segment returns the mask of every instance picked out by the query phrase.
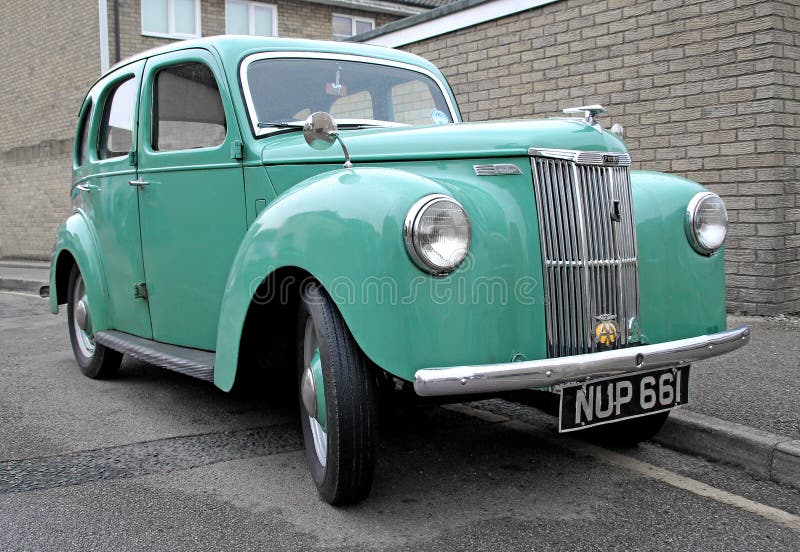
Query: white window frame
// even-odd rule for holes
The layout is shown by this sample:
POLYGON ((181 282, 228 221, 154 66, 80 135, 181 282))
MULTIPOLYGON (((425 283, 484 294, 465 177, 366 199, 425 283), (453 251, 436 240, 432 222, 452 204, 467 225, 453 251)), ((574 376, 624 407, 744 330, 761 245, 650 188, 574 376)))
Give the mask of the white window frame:
MULTIPOLYGON (((230 34, 228 31, 228 4, 246 4, 248 9, 248 34, 254 36, 255 36, 255 21, 254 12, 256 7, 267 7, 272 9, 272 26, 273 34, 270 36, 277 37, 278 35, 278 10, 277 5, 251 0, 226 0, 225 5, 225 16, 226 34, 230 34)), ((266 36, 264 35, 256 35, 259 36, 266 36)))
POLYGON ((338 17, 347 18, 351 20, 351 35, 339 35, 332 33, 333 38, 342 39, 349 38, 356 35, 356 22, 367 22, 372 24, 372 30, 376 29, 376 23, 374 18, 360 17, 347 14, 337 13, 332 13, 331 20, 333 24, 333 17, 338 17))
POLYGON ((174 0, 165 0, 167 3, 167 23, 168 31, 164 33, 144 30, 144 4, 140 2, 141 34, 145 36, 174 39, 188 39, 201 37, 201 9, 200 0, 194 0, 195 8, 195 25, 196 33, 192 34, 178 33, 174 31, 174 0))

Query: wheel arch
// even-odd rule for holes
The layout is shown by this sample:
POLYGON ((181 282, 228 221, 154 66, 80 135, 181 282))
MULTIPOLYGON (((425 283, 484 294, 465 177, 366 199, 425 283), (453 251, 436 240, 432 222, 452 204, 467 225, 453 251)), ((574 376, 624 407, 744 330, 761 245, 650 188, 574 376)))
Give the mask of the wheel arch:
POLYGON ((257 285, 245 314, 239 339, 238 354, 235 374, 231 384, 238 388, 245 387, 251 382, 256 382, 265 380, 290 385, 295 375, 296 335, 296 321, 301 287, 305 281, 316 280, 307 270, 294 266, 285 266, 271 272, 257 285))
POLYGON ((51 298, 55 299, 56 305, 61 305, 66 304, 68 297, 68 293, 69 279, 72 267, 78 263, 71 252, 65 249, 59 252, 58 256, 54 261, 55 283, 51 288, 51 298))

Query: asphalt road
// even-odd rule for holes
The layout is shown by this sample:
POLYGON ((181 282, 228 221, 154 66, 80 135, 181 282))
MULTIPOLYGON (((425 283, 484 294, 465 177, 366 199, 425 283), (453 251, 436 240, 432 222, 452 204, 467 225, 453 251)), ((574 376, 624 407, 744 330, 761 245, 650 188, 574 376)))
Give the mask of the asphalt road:
POLYGON ((526 550, 800 550, 800 492, 752 478, 742 472, 647 444, 631 449, 611 451, 553 435, 553 420, 528 407, 500 400, 450 407, 407 403, 385 412, 377 478, 371 498, 355 507, 331 508, 318 500, 304 463, 295 402, 288 389, 253 389, 228 396, 213 386, 127 359, 117 380, 96 382, 83 377, 71 358, 64 316, 52 317, 38 298, 0 292, 0 550, 526 550))

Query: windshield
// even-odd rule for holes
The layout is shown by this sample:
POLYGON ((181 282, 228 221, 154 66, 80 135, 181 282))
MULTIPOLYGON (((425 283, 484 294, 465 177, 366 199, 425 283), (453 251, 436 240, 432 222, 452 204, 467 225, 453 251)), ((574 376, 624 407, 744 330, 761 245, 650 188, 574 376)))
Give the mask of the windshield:
POLYGON ((258 134, 266 134, 276 130, 268 124, 303 121, 312 113, 318 111, 328 112, 340 123, 359 123, 382 126, 447 124, 453 122, 453 113, 439 84, 433 78, 416 70, 375 63, 335 59, 270 58, 253 60, 243 71, 243 82, 253 125, 258 134), (259 122, 265 128, 258 129, 259 122))

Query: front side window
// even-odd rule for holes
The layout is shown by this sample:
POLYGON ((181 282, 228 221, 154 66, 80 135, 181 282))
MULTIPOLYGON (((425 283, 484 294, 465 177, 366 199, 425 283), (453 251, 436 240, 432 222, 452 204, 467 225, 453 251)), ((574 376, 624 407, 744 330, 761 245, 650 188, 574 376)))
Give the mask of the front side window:
POLYGON ((224 142, 227 129, 224 110, 217 82, 209 67, 201 63, 187 63, 163 69, 157 72, 155 77, 151 144, 154 151, 175 151, 218 146, 224 142))
POLYGON ((316 111, 330 112, 342 126, 368 125, 375 126, 447 124, 454 121, 455 114, 441 85, 429 74, 422 69, 402 64, 387 64, 340 59, 292 58, 269 57, 244 63, 241 74, 252 125, 258 135, 276 131, 268 124, 302 121, 305 116, 316 111))
POLYGON ((375 19, 360 17, 334 13, 332 17, 333 37, 337 39, 344 39, 373 30, 375 27, 375 19))
POLYGON ((142 35, 172 38, 192 38, 200 36, 200 0, 141 0, 142 35))
POLYGON ((227 0, 225 5, 226 27, 226 34, 232 34, 270 36, 278 36, 277 29, 277 6, 260 2, 244 0, 227 0))
POLYGON ((128 155, 132 148, 132 143, 134 123, 134 112, 137 93, 137 80, 131 77, 118 86, 109 96, 105 105, 102 126, 101 124, 98 154, 99 159, 106 159, 128 155))

